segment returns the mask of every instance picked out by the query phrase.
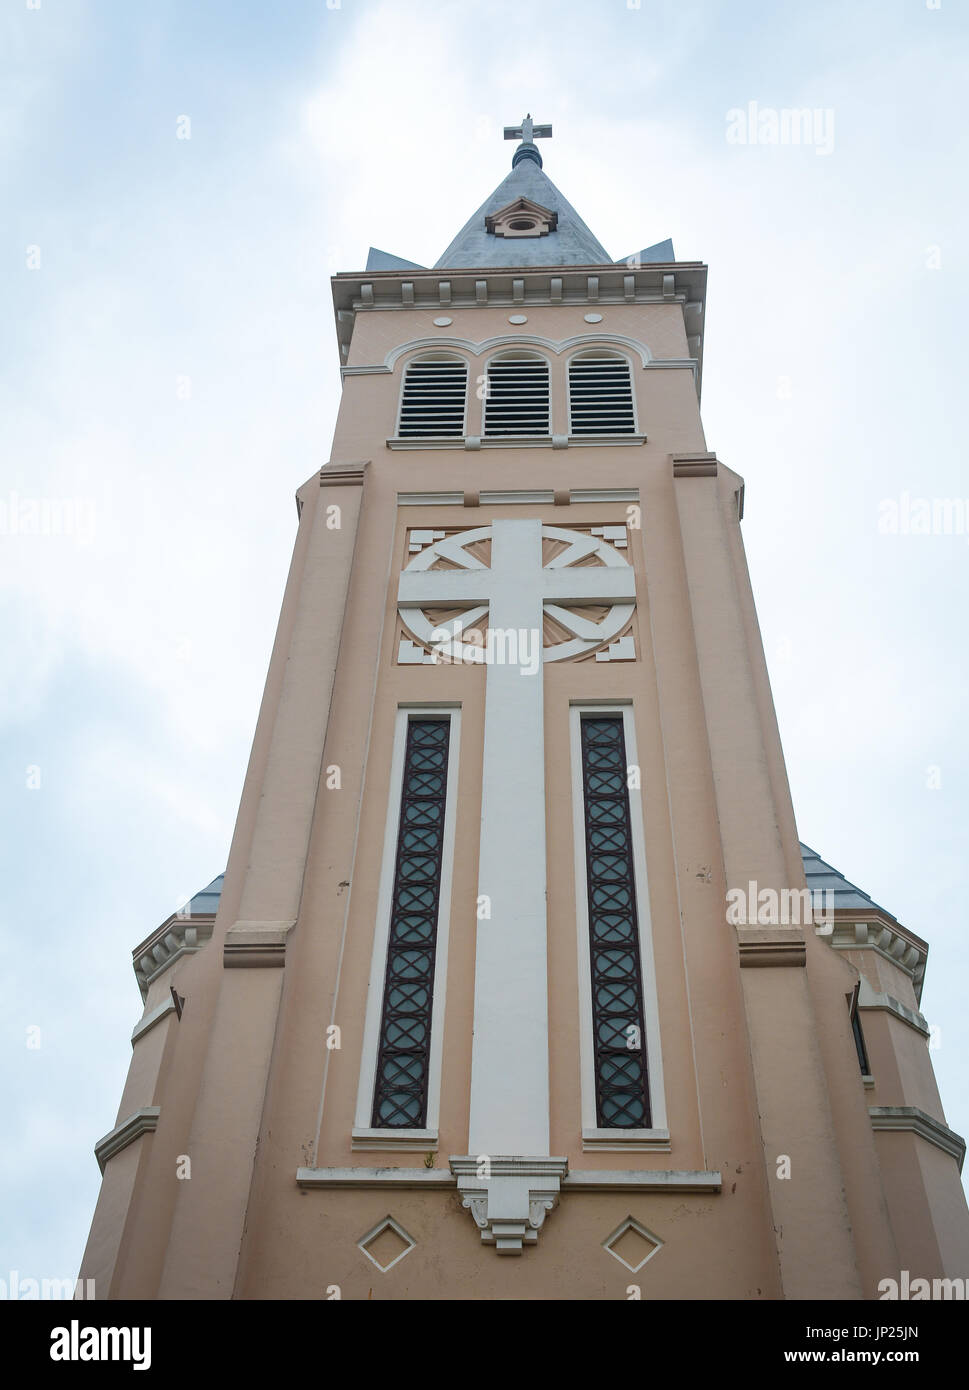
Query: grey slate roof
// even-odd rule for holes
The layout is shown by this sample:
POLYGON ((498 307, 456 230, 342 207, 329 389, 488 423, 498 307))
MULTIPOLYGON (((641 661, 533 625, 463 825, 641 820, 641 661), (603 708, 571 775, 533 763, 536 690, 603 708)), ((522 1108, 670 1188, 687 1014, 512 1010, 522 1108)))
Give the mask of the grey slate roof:
POLYGON ((189 903, 189 915, 194 916, 215 915, 220 900, 225 873, 219 875, 210 883, 192 897, 189 903))
POLYGON ((806 876, 807 886, 812 891, 833 890, 835 909, 874 910, 895 922, 895 917, 835 869, 820 858, 816 851, 801 842, 800 847, 806 876))
POLYGON ((662 241, 629 256, 623 258, 615 264, 636 262, 640 264, 671 263, 675 261, 672 239, 662 241))
POLYGON ((614 264, 612 259, 579 216, 533 158, 523 158, 469 220, 437 262, 434 269, 614 264), (500 210, 519 197, 524 197, 558 213, 557 229, 541 237, 506 238, 496 236, 485 229, 485 216, 500 210))
POLYGON ((401 270, 412 269, 419 270, 425 268, 415 263, 386 252, 374 247, 370 247, 366 267, 367 271, 401 270))
MULTIPOLYGON (((875 910, 895 922, 894 916, 881 907, 868 895, 849 881, 839 872, 820 858, 816 851, 801 842, 800 846, 808 887, 812 890, 834 890, 834 909, 875 910)), ((225 874, 219 874, 212 882, 193 897, 190 904, 191 916, 213 914, 217 911, 225 874)))

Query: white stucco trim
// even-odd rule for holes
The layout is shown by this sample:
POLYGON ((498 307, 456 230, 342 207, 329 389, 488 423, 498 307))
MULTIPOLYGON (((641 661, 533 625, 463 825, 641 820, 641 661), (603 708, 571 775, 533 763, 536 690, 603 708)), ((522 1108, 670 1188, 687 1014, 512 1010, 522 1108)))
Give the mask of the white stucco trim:
POLYGON ((591 964, 590 957, 580 719, 583 714, 622 713, 627 765, 640 765, 637 753, 632 702, 626 699, 607 702, 571 701, 570 730, 577 937, 579 972, 579 1006, 582 1148, 619 1150, 668 1149, 670 1145, 664 1087, 658 1006, 644 841, 643 804, 644 789, 629 794, 634 876, 639 930, 645 1033, 652 1127, 638 1130, 602 1129, 598 1124, 595 1097, 591 964))
POLYGON ((424 702, 398 706, 391 763, 389 796, 379 888, 373 952, 365 1018, 364 1037, 352 1140, 354 1147, 399 1149, 410 1147, 405 1140, 417 1141, 416 1148, 434 1149, 438 1130, 452 884, 460 740, 460 704, 424 702), (426 1126, 420 1129, 375 1130, 371 1125, 372 1107, 381 1020, 399 826, 401 789, 408 722, 423 718, 440 718, 443 714, 450 717, 448 768, 431 1025, 426 1126), (380 1145, 381 1135, 387 1135, 386 1145, 380 1145), (435 1136, 433 1144, 427 1141, 431 1132, 435 1136))
POLYGON ((582 1128, 582 1151, 615 1152, 671 1152, 671 1142, 669 1130, 653 1128, 648 1129, 582 1128))
POLYGON ((351 1149, 355 1151, 379 1151, 432 1152, 438 1149, 438 1129, 408 1130, 389 1128, 360 1128, 354 1127, 351 1133, 351 1149))
POLYGON ((382 1273, 386 1273, 415 1248, 417 1243, 402 1226, 391 1217, 387 1216, 368 1231, 356 1242, 358 1249, 382 1273), (386 1230, 392 1230, 404 1243, 404 1248, 384 1266, 366 1247, 386 1230))
MULTIPOLYGON (((467 352, 476 357, 502 347, 515 347, 524 346, 548 350, 557 355, 576 347, 603 344, 622 346, 634 352, 639 357, 644 368, 655 360, 649 346, 636 339, 606 331, 585 333, 558 340, 535 334, 508 333, 477 341, 461 337, 422 337, 394 347, 385 355, 384 366, 392 371, 401 357, 412 352, 429 349, 449 349, 467 352)), ((345 373, 359 372, 362 368, 344 368, 345 373)), ((679 358, 674 365, 684 365, 679 358)))
POLYGON ((440 438, 431 436, 402 438, 396 436, 386 439, 386 448, 396 451, 475 450, 492 449, 607 447, 639 446, 648 442, 645 434, 604 434, 598 435, 536 436, 473 436, 440 438))
POLYGON ((170 996, 148 1013, 144 1015, 134 1027, 131 1037, 131 1043, 132 1047, 158 1023, 170 1013, 175 1011, 174 999, 170 996))
POLYGON ((868 1110, 872 1127, 876 1131, 907 1131, 912 1132, 956 1159, 961 1173, 966 1150, 965 1140, 942 1121, 913 1106, 869 1106, 868 1110))
POLYGON ((139 1108, 95 1143, 95 1155, 102 1173, 109 1160, 143 1135, 156 1130, 160 1114, 160 1106, 147 1106, 139 1108))
MULTIPOLYGON (((488 902, 491 915, 477 920, 468 1152, 479 1154, 548 1155, 549 1149, 548 1000, 543 662, 532 675, 512 663, 487 663, 477 899, 488 902)), ((536 518, 493 521, 489 589, 489 623, 498 630, 542 630, 542 523, 536 518)), ((584 575, 607 573, 587 568, 584 575)))
MULTIPOLYGON (((481 490, 477 497, 481 505, 553 504, 556 496, 554 489, 510 490, 497 491, 481 490)), ((640 499, 639 487, 630 488, 570 489, 568 504, 611 502, 638 503, 640 499)), ((465 495, 463 491, 444 492, 398 492, 397 497, 398 506, 464 505, 465 495)))
MULTIPOLYGON (((562 1192, 594 1192, 689 1193, 708 1194, 721 1192, 723 1175, 718 1171, 665 1170, 661 1169, 637 1170, 597 1169, 568 1171, 560 1180, 562 1192)), ((297 1168, 296 1184, 305 1189, 408 1190, 448 1190, 456 1187, 460 1177, 450 1168, 401 1167, 373 1167, 356 1166, 340 1168, 297 1168)), ((519 1167, 538 1168, 537 1162, 528 1165, 526 1160, 520 1160, 519 1167)), ((458 1168, 462 1160, 458 1157, 451 1162, 458 1168)), ((478 1163, 478 1156, 472 1156, 473 1162, 478 1163)))

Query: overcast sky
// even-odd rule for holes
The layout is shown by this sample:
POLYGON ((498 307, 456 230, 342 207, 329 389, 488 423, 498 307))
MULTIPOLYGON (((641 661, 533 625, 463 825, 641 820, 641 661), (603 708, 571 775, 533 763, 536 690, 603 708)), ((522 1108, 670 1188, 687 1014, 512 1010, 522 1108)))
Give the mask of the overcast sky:
POLYGON ((934 1059, 949 1124, 969 1131, 966 731, 969 487, 962 416, 967 362, 959 310, 966 301, 967 20, 958 0, 853 0, 853 4, 595 0, 567 3, 291 0, 285 6, 224 0, 10 0, 0 15, 0 119, 3 475, 0 496, 2 587, 2 833, 0 1278, 75 1275, 100 1184, 92 1144, 114 1125, 140 1005, 130 949, 224 867, 294 535, 294 489, 327 460, 340 387, 328 276, 364 267, 369 244, 430 265, 510 166, 500 128, 530 112, 555 130, 542 152, 550 176, 616 259, 671 235, 678 256, 710 265, 703 409, 709 447, 746 479, 745 537, 801 837, 931 945, 922 1009, 940 1031, 934 1059), (739 143, 753 101, 766 113, 805 107, 819 113, 811 144, 739 143), (918 499, 962 501, 950 534, 912 534, 918 499), (894 503, 909 534, 888 534, 894 503))

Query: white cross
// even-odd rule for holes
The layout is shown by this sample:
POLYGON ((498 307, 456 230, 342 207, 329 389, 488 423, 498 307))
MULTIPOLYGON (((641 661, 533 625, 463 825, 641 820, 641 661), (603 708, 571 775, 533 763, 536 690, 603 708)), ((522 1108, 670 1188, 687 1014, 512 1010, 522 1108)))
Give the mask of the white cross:
MULTIPOLYGON (((542 667, 539 662, 531 675, 520 665, 493 659, 487 665, 484 724, 469 1142, 471 1154, 548 1156, 549 1144, 545 794, 542 667)), ((635 570, 604 539, 543 525, 537 520, 503 520, 433 543, 413 558, 400 576, 398 603, 406 623, 420 636, 421 606, 472 606, 457 622, 456 634, 487 611, 490 629, 534 632, 540 644, 543 608, 577 636, 553 650, 586 649, 610 636, 618 613, 624 623, 633 612, 635 570), (609 633, 560 605, 612 604, 609 633), (465 546, 491 538, 491 567, 467 552, 465 546), (567 549, 543 565, 542 537, 564 541, 567 549), (597 553, 604 565, 575 567, 577 561, 597 553), (430 570, 435 558, 448 559, 457 569, 430 570)))
POLYGON ((552 125, 534 125, 529 112, 520 126, 504 127, 504 136, 506 140, 513 139, 520 140, 526 143, 533 143, 534 138, 552 138, 552 125))

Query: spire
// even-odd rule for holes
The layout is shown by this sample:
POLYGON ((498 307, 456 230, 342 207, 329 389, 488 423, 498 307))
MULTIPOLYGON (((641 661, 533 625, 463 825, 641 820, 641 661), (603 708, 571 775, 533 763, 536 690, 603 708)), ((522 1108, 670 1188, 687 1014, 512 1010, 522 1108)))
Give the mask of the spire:
POLYGON ((514 154, 511 171, 466 224, 435 265, 434 269, 612 264, 612 259, 574 209, 543 171, 542 160, 534 140, 552 137, 552 125, 536 125, 528 113, 520 126, 504 127, 504 139, 521 140, 514 154))

